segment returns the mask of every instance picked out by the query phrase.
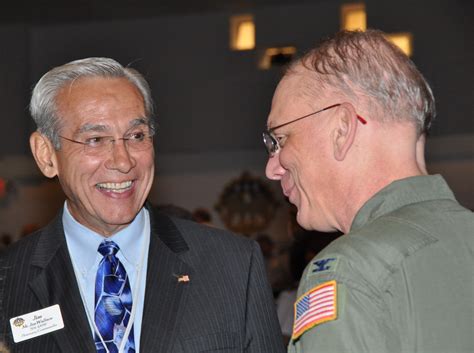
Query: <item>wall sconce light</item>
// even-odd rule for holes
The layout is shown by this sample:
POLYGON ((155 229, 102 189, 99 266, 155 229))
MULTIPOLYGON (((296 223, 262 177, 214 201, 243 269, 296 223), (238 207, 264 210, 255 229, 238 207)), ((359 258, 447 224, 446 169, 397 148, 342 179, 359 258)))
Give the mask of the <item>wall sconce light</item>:
POLYGON ((244 15, 238 15, 230 17, 230 48, 233 50, 251 50, 255 48, 255 25, 253 15, 246 14, 244 15))
POLYGON ((413 51, 413 37, 411 33, 404 32, 406 33, 399 33, 387 34, 387 39, 388 39, 402 50, 406 55, 410 57, 412 55, 413 51))
POLYGON ((287 46, 285 47, 278 47, 266 48, 263 54, 260 59, 259 68, 266 70, 274 66, 282 66, 287 64, 291 61, 293 57, 296 52, 296 48, 292 46, 287 46))
MULTIPOLYGON (((367 17, 364 3, 351 3, 341 5, 341 30, 358 30, 365 31, 367 28, 367 17)), ((387 34, 387 39, 399 47, 407 56, 411 56, 413 51, 413 37, 411 33, 404 32, 402 33, 393 33, 387 34)))
POLYGON ((341 7, 341 30, 360 30, 365 31, 367 27, 367 19, 365 7, 365 3, 353 3, 349 4, 343 4, 341 7))

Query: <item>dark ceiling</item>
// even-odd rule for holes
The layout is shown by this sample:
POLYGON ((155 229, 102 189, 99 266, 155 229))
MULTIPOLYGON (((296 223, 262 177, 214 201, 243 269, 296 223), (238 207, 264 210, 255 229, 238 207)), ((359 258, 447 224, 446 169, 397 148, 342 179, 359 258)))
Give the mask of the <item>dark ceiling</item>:
POLYGON ((14 0, 3 6, 0 15, 0 22, 4 24, 9 23, 36 23, 41 24, 67 22, 105 20, 152 17, 174 14, 186 14, 199 12, 220 11, 239 11, 272 5, 309 2, 304 0, 73 0, 14 0))

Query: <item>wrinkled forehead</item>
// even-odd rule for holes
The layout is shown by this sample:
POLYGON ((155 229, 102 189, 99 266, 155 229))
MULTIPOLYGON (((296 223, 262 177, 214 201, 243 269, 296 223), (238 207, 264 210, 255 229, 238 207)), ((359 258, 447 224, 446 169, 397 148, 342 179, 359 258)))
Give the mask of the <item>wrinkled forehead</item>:
POLYGON ((79 79, 62 88, 59 92, 56 99, 57 112, 61 119, 61 125, 70 127, 80 132, 93 130, 100 131, 109 130, 114 127, 129 128, 143 123, 147 119, 143 102, 143 98, 137 88, 127 80, 122 78, 88 78, 79 79))
POLYGON ((65 83, 58 90, 55 99, 57 105, 88 102, 95 102, 105 98, 116 97, 117 101, 122 101, 122 99, 131 100, 136 100, 143 104, 144 99, 140 91, 134 84, 124 77, 83 76, 65 83))

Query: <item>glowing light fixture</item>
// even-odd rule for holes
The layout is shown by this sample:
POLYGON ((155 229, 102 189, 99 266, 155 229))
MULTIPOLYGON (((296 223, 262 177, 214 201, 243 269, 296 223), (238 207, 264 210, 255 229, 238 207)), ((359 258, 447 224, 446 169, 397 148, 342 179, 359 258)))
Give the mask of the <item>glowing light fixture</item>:
POLYGON ((412 43, 413 41, 413 37, 411 33, 395 33, 391 34, 387 34, 387 38, 400 48, 407 56, 411 56, 413 52, 413 47, 412 43))
MULTIPOLYGON (((367 28, 367 17, 364 3, 351 3, 341 5, 341 29, 346 30, 360 30, 365 31, 367 28)), ((411 56, 413 52, 413 37, 411 33, 404 32, 402 33, 393 33, 387 34, 387 38, 400 48, 407 56, 411 56)))
POLYGON ((365 8, 365 3, 352 3, 350 4, 343 4, 341 7, 341 29, 346 30, 360 30, 365 31, 367 27, 367 18, 365 8))
POLYGON ((268 69, 273 66, 282 66, 290 62, 296 52, 296 48, 292 46, 288 46, 284 47, 274 47, 265 49, 263 54, 260 59, 259 65, 260 69, 268 69))
POLYGON ((238 15, 230 17, 230 46, 232 50, 250 50, 255 48, 255 25, 254 20, 252 15, 247 14, 243 15, 238 15))

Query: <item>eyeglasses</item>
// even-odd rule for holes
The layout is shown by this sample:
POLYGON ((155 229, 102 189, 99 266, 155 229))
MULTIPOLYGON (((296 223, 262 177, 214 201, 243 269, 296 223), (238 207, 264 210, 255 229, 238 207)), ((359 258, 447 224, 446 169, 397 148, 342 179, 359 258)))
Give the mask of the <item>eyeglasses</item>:
POLYGON ((129 152, 135 152, 147 150, 153 146, 153 137, 155 132, 152 128, 149 131, 135 130, 126 134, 121 138, 116 138, 112 136, 94 136, 87 138, 83 141, 74 140, 60 135, 61 138, 70 142, 83 145, 85 154, 89 156, 99 156, 110 152, 115 142, 119 140, 123 141, 125 146, 129 152))
MULTIPOLYGON (((271 158, 281 149, 281 147, 278 140, 274 133, 275 130, 282 127, 303 119, 333 108, 342 105, 340 104, 334 104, 317 111, 308 114, 290 121, 274 127, 263 132, 263 141, 268 153, 271 158)), ((361 116, 357 115, 358 120, 363 124, 367 124, 367 121, 361 116)))

